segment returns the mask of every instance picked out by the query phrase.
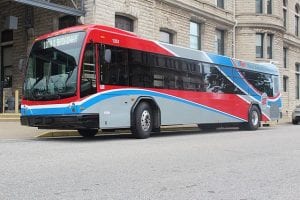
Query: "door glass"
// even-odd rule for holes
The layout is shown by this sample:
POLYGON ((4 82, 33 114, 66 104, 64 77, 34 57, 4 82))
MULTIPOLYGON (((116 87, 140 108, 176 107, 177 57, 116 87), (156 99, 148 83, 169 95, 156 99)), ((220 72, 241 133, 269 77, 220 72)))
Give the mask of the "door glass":
POLYGON ((95 49, 93 44, 88 44, 86 47, 83 59, 82 71, 81 76, 80 96, 83 97, 92 94, 96 93, 96 72, 95 57, 95 53, 94 49, 95 49))

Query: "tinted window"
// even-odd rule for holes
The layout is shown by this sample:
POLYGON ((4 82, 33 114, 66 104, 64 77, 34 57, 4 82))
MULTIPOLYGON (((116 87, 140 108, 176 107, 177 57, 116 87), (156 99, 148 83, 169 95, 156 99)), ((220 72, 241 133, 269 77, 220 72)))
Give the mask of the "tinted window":
POLYGON ((142 87, 153 87, 153 79, 151 71, 151 66, 153 66, 153 61, 150 54, 140 51, 133 50, 129 50, 128 62, 129 68, 129 85, 133 86, 142 87))
MULTIPOLYGON (((218 66, 211 65, 205 64, 204 66, 205 76, 206 90, 207 92, 224 93, 243 94, 243 92, 232 83, 218 68, 218 66)), ((233 77, 228 77, 231 78, 233 77)))
POLYGON ((113 47, 107 46, 107 48, 102 48, 100 60, 101 62, 101 68, 100 72, 101 84, 120 85, 128 85, 128 50, 123 48, 113 47), (108 60, 105 58, 109 55, 110 59, 108 60), (107 54, 107 56, 104 55, 107 54))
POLYGON ((209 92, 232 93, 242 94, 242 92, 225 76, 221 73, 217 66, 210 64, 197 61, 165 56, 147 52, 117 47, 105 46, 107 47, 102 47, 101 51, 101 84, 118 85, 127 85, 137 87, 173 89, 180 90, 185 90, 209 92), (105 60, 105 54, 108 50, 111 54, 109 62, 105 60))
POLYGON ((269 97, 273 97, 273 80, 271 75, 269 74, 262 73, 250 71, 240 69, 240 71, 248 82, 259 92, 262 93, 266 93, 269 97))

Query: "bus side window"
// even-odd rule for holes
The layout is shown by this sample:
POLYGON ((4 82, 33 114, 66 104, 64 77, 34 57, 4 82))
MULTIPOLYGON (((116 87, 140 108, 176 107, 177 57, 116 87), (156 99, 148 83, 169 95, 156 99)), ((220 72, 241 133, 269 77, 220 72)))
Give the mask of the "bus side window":
POLYGON ((101 47, 100 54, 99 59, 100 57, 100 82, 101 84, 114 85, 120 85, 127 86, 128 84, 128 50, 124 48, 119 47, 115 47, 107 45, 106 46, 102 45, 101 47))
POLYGON ((92 94, 96 93, 96 79, 95 56, 94 45, 92 44, 88 44, 86 47, 84 54, 82 66, 80 88, 80 96, 83 97, 92 94))

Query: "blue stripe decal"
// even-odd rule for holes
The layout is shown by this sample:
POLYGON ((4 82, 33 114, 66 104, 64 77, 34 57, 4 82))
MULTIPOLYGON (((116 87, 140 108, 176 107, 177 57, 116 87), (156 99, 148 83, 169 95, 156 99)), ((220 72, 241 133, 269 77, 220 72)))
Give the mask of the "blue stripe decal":
MULTIPOLYGON (((250 86, 249 87, 249 83, 244 80, 239 73, 236 68, 233 67, 233 63, 234 61, 230 58, 225 56, 208 53, 207 54, 210 59, 211 59, 214 64, 219 65, 218 68, 230 79, 231 79, 233 83, 249 95, 256 100, 256 101, 261 102, 261 94, 259 93, 250 86)), ((263 64, 254 63, 241 61, 236 61, 236 63, 240 63, 241 62, 246 63, 248 69, 254 70, 265 73, 271 73, 275 75, 278 75, 278 71, 274 65, 265 63, 263 64)), ((271 106, 272 104, 276 104, 277 106, 282 107, 281 97, 276 100, 274 101, 268 99, 268 105, 271 106)))
POLYGON ((258 101, 260 102, 261 101, 261 97, 260 94, 259 94, 249 86, 249 85, 243 78, 237 70, 236 68, 230 68, 223 66, 218 66, 218 68, 228 77, 226 78, 232 79, 231 80, 233 83, 234 84, 245 92, 250 95, 258 101), (233 77, 234 80, 232 80, 233 77))
MULTIPOLYGON (((232 77, 234 77, 232 82, 237 86, 244 91, 258 102, 261 102, 261 94, 254 90, 249 84, 241 75, 236 68, 230 68, 223 66, 218 66, 221 71, 230 79, 232 79, 232 77)), ((282 103, 280 98, 276 99, 277 100, 272 101, 272 99, 268 99, 268 105, 270 106, 274 104, 275 104, 280 107, 282 107, 282 103)))
POLYGON ((212 54, 208 54, 208 55, 212 60, 215 64, 219 64, 218 68, 229 78, 232 79, 234 76, 234 80, 232 80, 232 82, 259 102, 261 101, 261 96, 254 90, 253 90, 238 72, 236 68, 233 67, 233 64, 231 58, 219 55, 212 54))
POLYGON ((160 93, 155 92, 146 90, 132 90, 128 89, 130 90, 122 90, 112 91, 108 93, 101 93, 86 101, 79 105, 75 106, 75 112, 72 112, 72 109, 68 107, 58 108, 37 108, 31 109, 31 113, 25 109, 23 108, 21 109, 22 115, 46 115, 65 114, 65 115, 69 114, 73 114, 80 113, 80 107, 88 108, 100 102, 114 97, 121 96, 135 95, 142 96, 154 96, 163 98, 179 102, 200 108, 213 112, 230 117, 236 119, 240 121, 245 121, 240 118, 234 116, 221 111, 216 110, 212 108, 186 100, 172 96, 167 95, 160 93))
POLYGON ((221 65, 225 66, 224 65, 229 67, 233 67, 232 60, 228 57, 214 54, 208 53, 207 52, 208 57, 212 60, 213 64, 221 65))

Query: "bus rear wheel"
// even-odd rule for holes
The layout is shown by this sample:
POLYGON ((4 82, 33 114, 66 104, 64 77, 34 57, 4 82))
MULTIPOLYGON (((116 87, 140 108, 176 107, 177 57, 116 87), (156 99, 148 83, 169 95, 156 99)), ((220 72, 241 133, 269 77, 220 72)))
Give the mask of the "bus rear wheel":
POLYGON ((98 132, 98 130, 96 129, 79 129, 78 132, 82 137, 89 138, 94 137, 98 132))
POLYGON ((256 130, 258 129, 260 125, 260 121, 261 117, 260 111, 257 106, 252 106, 249 112, 248 117, 248 122, 246 124, 242 125, 242 128, 248 130, 256 130))
POLYGON ((151 108, 149 104, 145 102, 141 102, 137 107, 135 110, 133 118, 133 125, 131 129, 133 136, 138 139, 144 139, 149 137, 153 127, 153 121, 152 112, 151 108))

